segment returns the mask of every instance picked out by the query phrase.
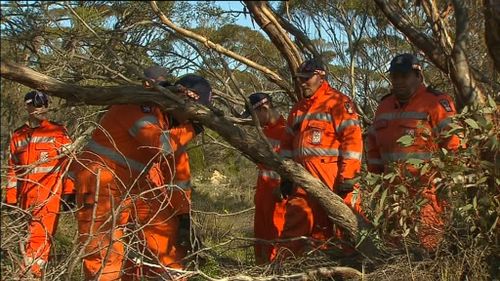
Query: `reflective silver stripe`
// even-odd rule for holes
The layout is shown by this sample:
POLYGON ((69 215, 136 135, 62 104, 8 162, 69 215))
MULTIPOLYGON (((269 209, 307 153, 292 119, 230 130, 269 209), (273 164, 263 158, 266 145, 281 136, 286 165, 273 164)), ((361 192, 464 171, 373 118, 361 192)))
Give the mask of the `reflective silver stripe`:
POLYGON ((28 141, 25 139, 21 140, 20 140, 15 143, 16 148, 18 149, 28 145, 28 141))
POLYGON ((49 173, 56 172, 60 170, 60 166, 57 167, 53 166, 50 166, 46 167, 36 167, 30 170, 29 172, 30 174, 45 173, 49 173))
POLYGON ((36 136, 32 138, 30 142, 33 143, 53 143, 55 142, 55 138, 53 137, 48 137, 36 136))
POLYGON ((294 151, 294 157, 298 157, 317 156, 329 156, 338 157, 340 153, 338 149, 315 148, 310 147, 304 147, 294 151))
POLYGON ((6 187, 9 188, 16 188, 17 186, 17 181, 8 181, 8 183, 6 187))
POLYGON ((350 159, 361 160, 362 156, 362 154, 361 152, 347 151, 340 151, 340 155, 345 159, 350 159))
POLYGON ((146 165, 137 161, 127 158, 116 151, 112 149, 103 146, 99 144, 92 140, 87 144, 86 149, 97 154, 108 158, 120 165, 126 167, 130 166, 130 168, 134 170, 139 172, 143 171, 146 167, 146 165))
POLYGON ((339 126, 336 128, 336 132, 339 133, 343 131, 346 127, 353 126, 359 126, 360 123, 359 120, 353 119, 349 119, 341 122, 339 126))
POLYGON ((281 149, 279 154, 280 154, 281 157, 286 158, 292 158, 293 154, 292 156, 292 151, 283 149, 281 149))
POLYGON ((158 124, 158 119, 155 117, 151 115, 147 115, 136 121, 130 129, 128 130, 131 135, 135 137, 138 135, 140 130, 145 127, 152 124, 158 124))
POLYGON ((382 159, 378 158, 368 158, 367 161, 368 164, 377 165, 384 165, 384 161, 383 163, 382 159))
POLYGON ((375 120, 381 120, 381 119, 385 120, 406 119, 429 120, 428 119, 428 114, 425 112, 393 112, 389 113, 383 113, 377 116, 375 120))
POLYGON ((191 181, 189 180, 185 181, 174 181, 175 188, 176 187, 177 187, 183 190, 187 190, 191 188, 192 184, 191 186, 191 181))
POLYGON ((316 120, 332 122, 332 116, 328 113, 320 112, 318 113, 310 113, 304 114, 300 116, 295 117, 293 123, 294 128, 297 124, 301 123, 305 120, 316 120))
POLYGON ((434 129, 433 129, 435 132, 436 133, 442 132, 445 128, 451 124, 452 120, 450 117, 448 117, 438 123, 434 129))
POLYGON ((177 149, 176 154, 179 155, 187 151, 187 145, 183 146, 181 146, 181 147, 177 149))
POLYGON ((168 131, 163 131, 160 137, 161 148, 163 152, 169 154, 173 152, 173 150, 170 143, 170 132, 168 131))
POLYGON ((273 179, 280 180, 280 176, 277 172, 270 170, 260 170, 259 173, 259 177, 264 177, 273 179))
POLYGON ((386 162, 393 162, 402 160, 415 159, 427 160, 431 158, 432 157, 432 153, 426 152, 407 152, 409 153, 402 152, 399 152, 395 153, 382 153, 381 156, 385 163, 386 162))

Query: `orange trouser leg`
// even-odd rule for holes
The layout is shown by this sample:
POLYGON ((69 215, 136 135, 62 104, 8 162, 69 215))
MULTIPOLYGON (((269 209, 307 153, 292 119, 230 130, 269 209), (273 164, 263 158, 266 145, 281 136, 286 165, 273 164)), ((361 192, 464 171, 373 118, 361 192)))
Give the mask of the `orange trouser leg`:
POLYGON ((80 208, 77 214, 79 235, 79 241, 84 248, 83 267, 85 276, 85 280, 98 280, 102 281, 119 280, 121 275, 121 271, 124 252, 124 245, 121 239, 123 237, 124 227, 128 220, 128 211, 126 207, 127 201, 122 201, 119 195, 119 189, 112 172, 105 169, 100 169, 100 173, 99 186, 96 185, 97 180, 95 175, 86 170, 81 171, 77 176, 76 184, 79 191, 83 190, 88 191, 83 194, 79 193, 77 198, 80 208), (96 193, 98 194, 96 202, 96 193))
POLYGON ((60 196, 53 195, 48 199, 43 201, 36 198, 27 198, 26 204, 32 208, 33 208, 31 220, 28 227, 29 237, 25 249, 25 266, 31 268, 32 273, 36 276, 41 276, 41 270, 48 261, 51 245, 51 241, 57 226, 58 215, 60 202, 60 196))
POLYGON ((142 242, 137 250, 144 255, 144 258, 154 264, 154 266, 142 265, 138 266, 128 262, 127 275, 121 281, 134 280, 143 280, 148 278, 166 280, 177 280, 175 272, 164 268, 183 269, 182 260, 186 254, 186 249, 176 246, 179 221, 170 204, 171 195, 167 192, 160 194, 149 192, 147 194, 143 194, 140 199, 136 200, 131 208, 132 215, 136 222, 139 229, 139 238, 142 242), (164 267, 159 267, 160 264, 164 267))
POLYGON ((441 241, 442 241, 444 233, 444 223, 442 215, 443 211, 439 203, 438 202, 435 194, 428 194, 424 195, 430 203, 423 205, 420 212, 419 231, 418 235, 420 242, 425 249, 430 252, 434 252, 441 241))
MULTIPOLYGON (((254 236, 258 239, 267 240, 274 240, 279 238, 280 231, 282 230, 283 218, 279 218, 285 214, 280 212, 278 204, 275 201, 272 192, 273 188, 262 187, 258 187, 255 194, 254 236)), ((270 262, 274 254, 274 247, 271 243, 267 243, 262 241, 257 241, 254 246, 255 257, 257 265, 270 262)))

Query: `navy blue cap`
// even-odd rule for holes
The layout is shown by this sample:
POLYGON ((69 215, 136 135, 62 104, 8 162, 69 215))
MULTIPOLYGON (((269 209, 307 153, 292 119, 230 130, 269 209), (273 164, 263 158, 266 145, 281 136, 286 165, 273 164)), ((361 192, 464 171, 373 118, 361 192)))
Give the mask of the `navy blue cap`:
POLYGON ((193 74, 188 74, 183 76, 175 82, 175 85, 181 85, 194 92, 200 96, 198 101, 202 104, 206 105, 210 103, 211 99, 212 89, 210 83, 204 78, 200 76, 193 74))
POLYGON ((308 78, 312 76, 317 73, 324 75, 325 73, 325 68, 323 63, 318 59, 310 59, 305 61, 301 64, 297 70, 297 76, 300 77, 308 78))
POLYGON ((407 73, 413 70, 417 70, 421 71, 422 67, 418 59, 415 55, 407 53, 402 53, 404 54, 399 54, 393 58, 390 64, 390 67, 388 71, 389 72, 407 73))
MULTIPOLYGON (((249 102, 253 110, 254 110, 266 103, 272 103, 272 99, 270 95, 265 93, 259 92, 255 92, 257 93, 253 93, 250 95, 248 97, 249 102)), ((251 116, 251 113, 247 106, 246 110, 241 114, 242 119, 243 118, 247 118, 251 116)))
POLYGON ((49 103, 48 95, 40 91, 34 90, 29 92, 25 95, 24 100, 26 104, 30 104, 36 107, 40 107, 45 106, 43 107, 48 107, 48 101, 49 103))
POLYGON ((170 73, 169 73, 168 69, 165 68, 157 65, 154 65, 144 69, 143 73, 146 78, 156 80, 160 77, 162 76, 165 78, 167 78, 170 73))

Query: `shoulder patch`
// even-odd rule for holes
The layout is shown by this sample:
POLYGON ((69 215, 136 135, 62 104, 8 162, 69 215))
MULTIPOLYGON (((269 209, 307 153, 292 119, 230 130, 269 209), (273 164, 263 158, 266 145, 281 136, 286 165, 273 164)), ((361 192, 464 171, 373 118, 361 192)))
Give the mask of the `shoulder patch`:
POLYGON ((450 103, 447 99, 440 99, 439 102, 447 112, 452 112, 453 110, 450 103))
POLYGON ((151 113, 152 111, 152 107, 147 105, 141 105, 140 108, 141 106, 141 111, 144 113, 151 113))
POLYGON ((441 95, 445 94, 444 93, 436 89, 432 86, 427 86, 427 91, 437 96, 441 95))

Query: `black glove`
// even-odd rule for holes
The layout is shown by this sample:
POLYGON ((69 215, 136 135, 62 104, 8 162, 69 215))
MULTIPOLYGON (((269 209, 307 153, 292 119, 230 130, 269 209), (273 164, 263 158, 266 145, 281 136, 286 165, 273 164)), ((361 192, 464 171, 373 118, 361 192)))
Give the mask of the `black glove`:
POLYGON ((179 223, 177 237, 177 245, 185 248, 189 251, 191 248, 191 241, 190 237, 191 227, 191 222, 189 214, 181 214, 183 215, 179 215, 179 223))
POLYGON ((343 181, 335 185, 335 192, 340 195, 344 195, 353 191, 354 189, 354 187, 357 182, 355 179, 344 179, 343 181))
POLYGON ((75 209, 76 205, 76 194, 72 193, 73 194, 65 194, 61 196, 61 210, 67 212, 65 211, 70 211, 75 209))
POLYGON ((294 185, 292 181, 286 179, 282 179, 282 180, 280 184, 280 190, 284 198, 285 198, 293 194, 295 190, 294 185))

